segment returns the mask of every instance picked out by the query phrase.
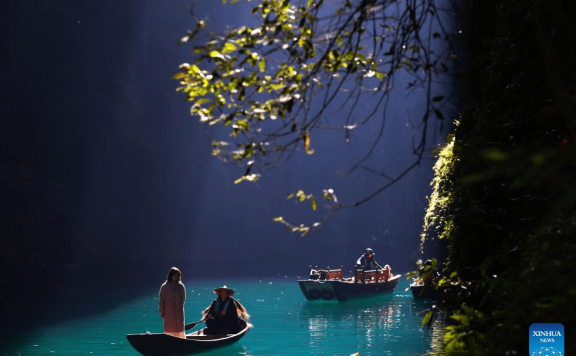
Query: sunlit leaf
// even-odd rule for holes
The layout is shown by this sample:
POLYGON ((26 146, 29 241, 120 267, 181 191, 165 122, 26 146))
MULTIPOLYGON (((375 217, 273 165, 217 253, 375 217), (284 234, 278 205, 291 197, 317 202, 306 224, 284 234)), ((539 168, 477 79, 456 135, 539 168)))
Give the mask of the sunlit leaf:
POLYGON ((315 151, 310 148, 310 139, 308 131, 306 130, 303 136, 304 146, 305 150, 307 154, 313 154, 314 152, 315 151))
POLYGON ((257 174, 252 174, 244 176, 243 176, 234 181, 234 184, 237 184, 243 181, 247 181, 254 182, 258 181, 259 177, 259 175, 257 174))
POLYGON ((260 72, 265 72, 266 62, 264 58, 261 58, 258 63, 259 65, 260 72))
MULTIPOLYGON (((229 42, 227 42, 222 50, 222 53, 225 54, 232 52, 238 48, 233 44, 229 42)), ((212 54, 211 55, 212 57, 212 54)))
POLYGON ((206 98, 201 98, 197 100, 196 100, 194 104, 194 106, 199 106, 205 103, 211 102, 211 100, 206 98))
POLYGON ((182 72, 179 72, 172 76, 173 79, 178 80, 183 78, 187 76, 187 74, 182 72))
POLYGON ((423 326, 429 323, 433 315, 433 311, 428 311, 422 319, 421 325, 423 326))
POLYGON ((407 280, 414 278, 418 275, 418 272, 416 271, 413 271, 406 273, 405 276, 407 280))
POLYGON ((209 55, 213 58, 217 58, 224 59, 224 57, 220 52, 216 51, 211 51, 209 55))

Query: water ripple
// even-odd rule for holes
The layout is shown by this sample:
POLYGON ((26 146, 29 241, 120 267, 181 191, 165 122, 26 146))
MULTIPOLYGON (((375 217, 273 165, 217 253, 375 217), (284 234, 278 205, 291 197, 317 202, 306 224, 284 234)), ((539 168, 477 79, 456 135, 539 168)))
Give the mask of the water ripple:
MULTIPOLYGON (((373 298, 342 303, 334 302, 309 302, 304 299, 296 282, 284 279, 278 280, 239 279, 235 280, 186 281, 188 296, 186 307, 186 318, 188 322, 198 320, 202 309, 206 307, 214 297, 211 289, 225 283, 236 290, 236 296, 247 308, 252 317, 253 329, 238 343, 228 347, 203 354, 207 356, 226 355, 300 355, 313 353, 320 355, 350 355, 358 351, 360 355, 421 355, 440 350, 444 327, 442 319, 435 319, 430 329, 420 327, 421 312, 432 305, 426 301, 413 301, 409 291, 405 291, 407 281, 400 282, 394 294, 373 298)), ((153 286, 148 293, 123 305, 112 308, 102 314, 70 320, 31 330, 25 333, 9 335, 10 344, 0 347, 0 355, 135 355, 140 355, 126 342, 126 333, 153 332, 162 332, 162 322, 157 312, 157 286, 153 286)))

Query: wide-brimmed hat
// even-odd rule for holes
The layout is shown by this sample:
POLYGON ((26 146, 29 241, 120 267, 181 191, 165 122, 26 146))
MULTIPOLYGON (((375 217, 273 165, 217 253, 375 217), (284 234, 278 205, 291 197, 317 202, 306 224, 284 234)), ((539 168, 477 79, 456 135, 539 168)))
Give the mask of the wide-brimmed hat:
POLYGON ((233 296, 235 293, 235 291, 234 290, 229 288, 225 285, 224 286, 214 289, 214 293, 218 295, 222 290, 226 290, 229 296, 233 296))

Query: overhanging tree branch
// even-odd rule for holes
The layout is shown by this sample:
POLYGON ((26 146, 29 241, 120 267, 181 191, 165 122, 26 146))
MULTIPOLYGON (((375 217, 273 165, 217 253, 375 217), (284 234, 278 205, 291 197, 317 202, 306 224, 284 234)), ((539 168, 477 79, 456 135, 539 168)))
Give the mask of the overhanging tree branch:
MULTIPOLYGON (((204 124, 215 155, 224 161, 246 167, 245 176, 236 181, 256 181, 260 175, 285 163, 301 150, 312 155, 314 138, 323 130, 342 129, 346 143, 350 139, 352 131, 371 123, 379 117, 378 131, 359 160, 343 173, 348 176, 359 168, 366 168, 367 160, 373 156, 384 135, 393 79, 400 70, 414 77, 409 87, 423 90, 425 103, 420 136, 413 145, 414 160, 397 177, 387 177, 387 182, 368 195, 352 203, 336 203, 334 193, 319 196, 300 194, 297 201, 310 200, 315 211, 317 199, 323 198, 331 203, 330 211, 322 221, 312 225, 313 230, 341 209, 357 206, 372 199, 397 182, 421 162, 425 150, 431 114, 442 122, 444 116, 439 109, 445 97, 432 94, 432 84, 435 77, 448 71, 447 61, 455 58, 451 44, 451 34, 433 32, 434 25, 443 28, 435 0, 408 0, 404 2, 384 0, 341 1, 335 10, 327 8, 322 0, 263 0, 251 10, 259 20, 256 26, 235 28, 221 33, 206 30, 205 22, 196 20, 196 28, 182 39, 182 43, 194 40, 192 64, 185 63, 174 77, 180 84, 177 90, 184 93, 191 104, 191 114, 198 117, 204 124), (367 94, 372 97, 372 107, 359 113, 359 103, 367 94), (448 43, 437 53, 433 40, 443 40, 448 43), (343 119, 329 114, 332 109, 345 112, 343 119)), ((283 219, 279 221, 304 234, 312 230, 310 226, 301 225, 296 227, 283 219)))

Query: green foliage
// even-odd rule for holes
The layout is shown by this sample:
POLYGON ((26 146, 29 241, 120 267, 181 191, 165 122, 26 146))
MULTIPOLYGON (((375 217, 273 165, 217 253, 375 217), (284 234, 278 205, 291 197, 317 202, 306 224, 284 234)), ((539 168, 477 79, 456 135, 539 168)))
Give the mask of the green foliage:
MULTIPOLYGON (((306 226, 303 225, 305 224, 302 224, 298 226, 293 225, 280 216, 281 217, 276 217, 272 220, 279 223, 280 223, 290 228, 293 233, 300 233, 302 237, 306 236, 311 231, 310 227, 306 226)), ((316 223, 312 226, 316 227, 321 223, 316 223)))
POLYGON ((451 201, 452 177, 455 158, 454 150, 455 136, 451 134, 448 136, 447 141, 443 148, 436 152, 436 162, 434 166, 434 177, 431 183, 432 191, 430 198, 428 200, 428 207, 424 219, 423 233, 421 235, 421 248, 424 249, 424 244, 427 239, 438 237, 442 239, 448 237, 451 231, 452 221, 449 215, 445 213, 451 201))
MULTIPOLYGON (((337 204, 338 200, 333 190, 331 189, 325 189, 321 196, 316 196, 312 194, 306 194, 303 190, 299 190, 295 193, 293 193, 287 196, 287 200, 292 200, 299 203, 307 200, 310 202, 311 208, 315 212, 318 208, 318 201, 325 201, 325 205, 329 206, 331 204, 337 204)), ((273 220, 278 222, 290 228, 293 233, 300 233, 302 237, 308 234, 308 233, 321 226, 322 222, 317 222, 313 223, 311 227, 305 226, 302 224, 298 226, 293 225, 281 217, 278 217, 273 220)))
MULTIPOLYGON (((447 71, 450 51, 432 51, 428 28, 430 23, 441 20, 433 1, 407 3, 398 8, 395 3, 381 0, 351 2, 347 0, 339 1, 336 12, 325 8, 323 0, 262 0, 252 7, 256 25, 228 29, 222 33, 212 33, 203 21, 198 21, 194 29, 179 41, 194 46, 190 63, 183 63, 173 78, 179 82, 178 90, 191 105, 190 113, 206 126, 213 147, 212 154, 222 160, 246 167, 246 174, 235 182, 254 181, 267 170, 276 168, 300 151, 313 155, 312 139, 321 129, 342 130, 348 142, 352 130, 384 115, 378 115, 379 110, 384 113, 392 77, 399 71, 407 71, 414 79, 409 86, 413 88, 429 88, 434 77, 447 71), (364 92, 373 96, 374 107, 355 110, 364 92), (333 118, 332 111, 346 111, 347 118, 333 118), (209 129, 219 125, 218 131, 209 129), (212 137, 214 131, 218 137, 212 137)), ((422 119, 425 124, 431 115, 442 120, 443 95, 433 95, 428 89, 423 107, 428 108, 422 119)), ((332 200, 335 211, 341 208, 355 206, 376 196, 385 189, 380 189, 355 203, 343 204, 332 200)), ((422 156, 426 139, 424 134, 415 146, 416 161, 408 170, 417 165, 422 156)), ((451 34, 435 33, 433 38, 450 42, 451 34)), ((310 199, 312 211, 319 208, 315 199, 310 199)), ((374 137, 374 144, 383 137, 381 133, 374 137)), ((361 166, 355 164, 350 172, 361 166)), ((372 150, 366 153, 366 158, 372 154, 372 150)))
MULTIPOLYGON (((318 40, 315 36, 316 9, 322 5, 322 1, 309 3, 309 8, 293 6, 287 1, 267 0, 254 7, 252 12, 263 19, 262 24, 256 28, 242 27, 231 30, 221 36, 216 36, 201 46, 195 46, 196 64, 181 64, 181 71, 173 77, 181 83, 177 90, 186 94, 186 100, 192 102, 191 114, 199 117, 201 122, 211 125, 220 124, 230 128, 232 137, 244 136, 244 142, 239 145, 244 152, 231 153, 231 158, 238 161, 246 160, 255 155, 265 157, 267 153, 264 147, 270 142, 254 140, 262 121, 288 118, 296 106, 304 103, 308 92, 323 84, 317 79, 327 72, 335 74, 343 67, 348 72, 360 72, 369 77, 376 76, 383 79, 383 74, 378 72, 375 58, 368 57, 350 44, 344 44, 340 33, 324 48, 324 54, 318 58, 316 50, 318 40), (267 64, 267 57, 273 58, 270 53, 282 51, 291 59, 274 66, 267 64)), ((291 144, 300 140, 304 143, 306 152, 311 154, 307 125, 295 123, 286 133, 297 137, 291 144)), ((205 23, 199 22, 195 31, 190 33, 182 42, 186 42, 205 28, 205 23)), ((230 152, 219 150, 216 155, 225 155, 230 152)), ((280 130, 286 129, 285 123, 279 123, 280 130)))
POLYGON ((432 319, 434 313, 432 312, 434 311, 428 311, 424 316, 422 319, 421 325, 424 326, 428 324, 432 319))
POLYGON ((445 346, 444 350, 447 355, 454 355, 462 354, 466 350, 465 354, 477 354, 484 346, 486 339, 486 335, 479 331, 485 329, 485 323, 486 319, 482 313, 470 306, 462 305, 461 309, 452 314, 450 318, 456 321, 457 325, 450 325, 446 327, 445 338, 445 346))
POLYGON ((237 184, 243 181, 249 181, 254 182, 258 180, 259 176, 260 175, 254 174, 248 174, 250 175, 245 175, 241 177, 234 181, 235 184, 237 184))
MULTIPOLYGON (((576 243, 573 238, 576 232, 576 145, 572 123, 576 117, 567 115, 571 110, 558 92, 574 93, 576 50, 565 46, 574 39, 568 30, 559 10, 517 0, 508 0, 504 2, 473 0, 475 11, 471 16, 472 42, 477 44, 472 50, 471 99, 457 127, 450 151, 446 147, 438 153, 432 196, 425 220, 423 238, 444 237, 448 243, 443 271, 445 276, 437 283, 446 290, 445 304, 454 323, 446 328, 444 350, 447 355, 527 354, 527 331, 533 322, 560 322, 568 329, 575 328, 576 308, 573 302, 576 289, 571 287, 576 270, 576 243), (540 31, 555 48, 540 46, 531 38, 540 31), (553 51, 556 67, 545 71, 548 54, 542 51, 553 51), (543 13, 556 16, 557 21, 543 20, 543 13), (561 72, 562 81, 556 81, 557 72, 561 72), (533 22, 534 17, 546 23, 533 22)), ((567 344, 566 353, 576 352, 575 346, 567 344)))

